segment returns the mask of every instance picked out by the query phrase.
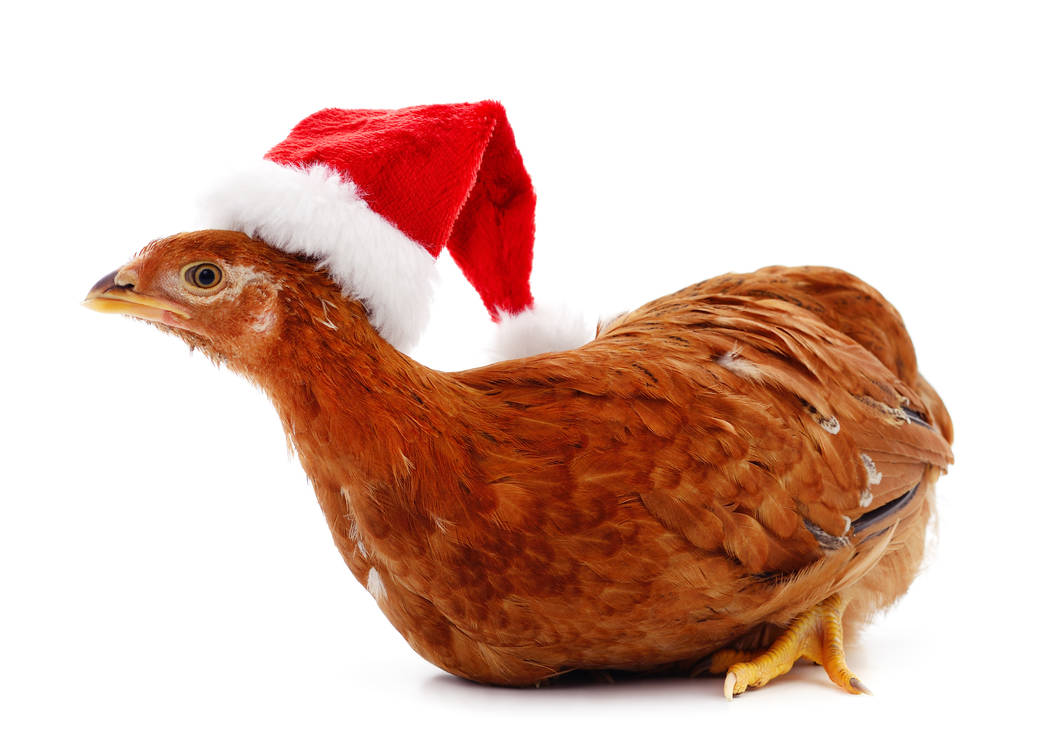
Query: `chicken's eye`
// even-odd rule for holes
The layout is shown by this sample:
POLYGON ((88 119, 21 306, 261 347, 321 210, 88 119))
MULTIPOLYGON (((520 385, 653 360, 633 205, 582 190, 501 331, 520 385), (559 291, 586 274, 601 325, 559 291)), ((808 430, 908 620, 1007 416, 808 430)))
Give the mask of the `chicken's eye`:
POLYGON ((222 280, 222 271, 216 264, 206 262, 202 263, 191 264, 183 269, 183 278, 185 282, 197 289, 204 290, 211 290, 218 286, 222 280))

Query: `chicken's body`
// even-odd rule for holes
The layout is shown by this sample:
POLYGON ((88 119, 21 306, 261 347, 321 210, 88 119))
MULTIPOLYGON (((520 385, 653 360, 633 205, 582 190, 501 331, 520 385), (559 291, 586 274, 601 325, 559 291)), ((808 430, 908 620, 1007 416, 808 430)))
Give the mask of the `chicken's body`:
MULTIPOLYGON (((258 298, 273 338, 250 350, 175 330, 259 383, 271 396, 320 500, 337 546, 356 578, 372 592, 382 610, 418 653, 451 673, 482 682, 522 685, 577 669, 657 670, 698 660, 726 646, 761 647, 794 618, 837 592, 848 603, 848 628, 903 594, 918 570, 937 477, 950 461, 951 423, 938 397, 919 376, 911 343, 895 310, 869 286, 838 270, 777 268, 713 279, 653 302, 607 326, 595 340, 579 348, 453 373, 430 370, 391 348, 369 325, 360 303, 340 298, 337 287, 309 264, 281 253, 266 267, 277 288, 258 298)), ((232 264, 255 247, 250 240, 224 251, 232 264)), ((149 249, 140 258, 139 272, 148 271, 149 249)), ((177 255, 183 246, 175 239, 164 250, 177 255)))

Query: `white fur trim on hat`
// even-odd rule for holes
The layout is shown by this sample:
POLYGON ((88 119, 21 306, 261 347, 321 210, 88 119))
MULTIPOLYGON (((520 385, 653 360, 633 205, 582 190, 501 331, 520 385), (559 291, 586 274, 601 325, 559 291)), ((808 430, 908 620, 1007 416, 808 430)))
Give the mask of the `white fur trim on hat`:
POLYGON ((425 249, 367 206, 354 184, 320 163, 304 168, 285 166, 266 160, 232 177, 202 203, 209 227, 238 230, 284 251, 320 258, 322 266, 350 298, 360 299, 370 312, 370 321, 381 336, 401 351, 406 351, 418 341, 428 321, 436 273, 435 260, 425 249))

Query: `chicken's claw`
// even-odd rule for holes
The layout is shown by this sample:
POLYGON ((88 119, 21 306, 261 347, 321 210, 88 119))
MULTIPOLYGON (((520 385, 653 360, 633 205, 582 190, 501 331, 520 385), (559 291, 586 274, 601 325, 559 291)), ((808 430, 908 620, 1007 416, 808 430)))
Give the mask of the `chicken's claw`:
POLYGON ((712 655, 712 671, 727 671, 723 691, 726 698, 730 700, 750 687, 759 687, 790 670, 798 659, 806 658, 822 665, 832 681, 846 691, 855 694, 872 694, 849 669, 845 662, 841 617, 846 605, 839 594, 828 598, 796 619, 765 653, 745 661, 743 653, 733 650, 723 650, 712 655))
POLYGON ((737 680, 736 674, 732 672, 728 672, 724 682, 723 693, 725 698, 731 701, 736 693, 735 692, 735 687, 737 680))

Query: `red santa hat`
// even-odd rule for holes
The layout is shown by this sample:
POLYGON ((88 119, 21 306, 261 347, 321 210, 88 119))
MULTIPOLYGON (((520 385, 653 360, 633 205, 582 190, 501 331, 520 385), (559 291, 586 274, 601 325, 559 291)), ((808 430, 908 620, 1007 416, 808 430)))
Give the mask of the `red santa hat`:
MULTIPOLYGON (((371 321, 381 335, 400 350, 415 344, 428 320, 437 257, 445 247, 477 291, 494 321, 521 314, 529 324, 533 303, 529 283, 533 246, 535 195, 502 106, 495 101, 423 106, 394 110, 323 110, 306 118, 252 170, 233 178, 204 203, 210 226, 243 231, 279 249, 315 257, 349 296, 361 300, 368 308, 371 321)), ((534 345, 511 351, 539 352, 534 345)), ((533 327, 517 325, 516 331, 533 332, 533 327)))

